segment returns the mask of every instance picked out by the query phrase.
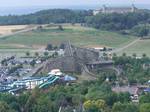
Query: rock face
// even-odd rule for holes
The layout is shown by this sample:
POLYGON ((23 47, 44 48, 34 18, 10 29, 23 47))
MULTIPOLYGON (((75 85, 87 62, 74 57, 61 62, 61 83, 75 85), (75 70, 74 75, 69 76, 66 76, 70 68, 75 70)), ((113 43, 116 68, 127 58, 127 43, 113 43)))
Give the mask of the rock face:
POLYGON ((73 46, 69 43, 68 42, 65 46, 65 53, 63 57, 56 58, 48 61, 44 68, 47 71, 49 71, 53 69, 59 69, 64 72, 81 72, 82 70, 82 65, 86 65, 84 64, 89 63, 93 61, 97 61, 99 58, 99 53, 95 51, 83 48, 81 48, 73 46))

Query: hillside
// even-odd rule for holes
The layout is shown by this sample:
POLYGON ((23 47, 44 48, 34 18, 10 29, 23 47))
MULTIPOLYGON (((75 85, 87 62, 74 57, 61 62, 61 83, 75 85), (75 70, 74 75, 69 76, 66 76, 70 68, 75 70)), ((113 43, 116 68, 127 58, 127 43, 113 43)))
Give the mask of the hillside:
POLYGON ((93 45, 103 45, 111 47, 118 47, 128 43, 135 39, 134 37, 130 36, 125 36, 112 32, 102 31, 91 28, 82 27, 78 25, 74 26, 69 25, 65 25, 63 26, 64 30, 63 31, 59 30, 58 31, 58 26, 54 27, 45 27, 44 29, 31 31, 29 32, 19 34, 7 37, 0 40, 0 43, 3 44, 16 44, 28 46, 46 46, 47 43, 51 43, 55 45, 57 45, 61 43, 62 42, 70 40, 74 45, 82 46, 93 45))
POLYGON ((129 47, 128 47, 122 51, 118 53, 120 54, 120 55, 125 52, 126 53, 128 53, 126 54, 131 56, 135 53, 138 57, 140 57, 144 54, 147 54, 145 55, 150 56, 150 47, 149 49, 150 45, 150 40, 146 39, 148 40, 140 40, 135 43, 129 47))
POLYGON ((28 32, 18 34, 10 36, 6 36, 5 38, 0 39, 0 53, 4 54, 5 53, 16 53, 21 54, 19 53, 26 54, 23 52, 29 51, 33 51, 38 50, 39 52, 49 43, 53 44, 54 46, 58 45, 62 42, 68 41, 70 40, 72 44, 83 47, 88 46, 105 46, 112 47, 118 49, 124 48, 121 51, 117 52, 117 54, 122 55, 123 52, 127 53, 127 55, 131 55, 136 52, 137 56, 141 56, 144 53, 150 56, 149 46, 150 44, 150 40, 141 40, 135 43, 128 47, 122 48, 137 39, 138 38, 131 36, 127 35, 123 35, 113 32, 103 31, 91 28, 86 27, 82 27, 79 25, 75 25, 73 26, 69 24, 63 24, 63 31, 59 30, 57 25, 47 25, 49 26, 42 28, 44 29, 30 31, 28 32))

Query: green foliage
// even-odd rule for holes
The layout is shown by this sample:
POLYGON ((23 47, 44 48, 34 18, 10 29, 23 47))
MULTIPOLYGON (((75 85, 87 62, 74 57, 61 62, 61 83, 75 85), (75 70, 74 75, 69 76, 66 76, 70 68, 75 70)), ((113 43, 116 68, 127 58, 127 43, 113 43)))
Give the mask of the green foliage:
POLYGON ((34 67, 36 63, 35 59, 34 61, 33 59, 30 63, 31 66, 34 67))
POLYGON ((66 9, 51 9, 49 10, 45 10, 37 12, 33 14, 24 15, 20 16, 12 15, 4 16, 0 16, 0 23, 1 25, 5 25, 12 24, 10 25, 27 24, 41 24, 58 23, 82 23, 86 20, 83 19, 87 16, 93 15, 91 11, 82 10, 78 11, 66 9))
POLYGON ((123 104, 119 102, 120 103, 115 103, 112 109, 112 112, 139 112, 137 106, 131 103, 132 104, 128 103, 123 104))
POLYGON ((144 57, 141 59, 137 59, 133 57, 127 56, 120 56, 122 57, 117 57, 113 58, 115 62, 116 67, 117 66, 120 66, 123 70, 123 74, 125 74, 125 78, 126 76, 130 84, 139 83, 141 83, 142 84, 147 82, 149 77, 150 77, 150 69, 145 69, 143 68, 143 64, 148 63, 150 63, 150 59, 146 57, 144 57))
POLYGON ((53 45, 52 44, 48 44, 46 48, 46 50, 50 50, 48 51, 53 50, 53 45))
POLYGON ((138 25, 134 27, 133 27, 131 31, 131 35, 132 34, 139 37, 143 37, 148 35, 150 31, 150 27, 145 25, 138 25))
POLYGON ((105 102, 106 101, 102 100, 98 99, 100 100, 89 100, 85 102, 84 101, 84 105, 83 103, 85 109, 86 109, 87 112, 101 112, 101 110, 103 110, 106 106, 105 102))
POLYGON ((15 110, 11 109, 9 105, 5 102, 0 102, 0 112, 17 112, 15 110))
POLYGON ((142 104, 143 103, 150 103, 150 94, 145 94, 147 95, 142 95, 140 98, 139 102, 142 104))
POLYGON ((86 17, 86 23, 90 26, 100 29, 115 31, 127 29, 130 29, 136 25, 138 25, 140 23, 147 23, 148 19, 149 21, 150 16, 150 12, 148 11, 138 11, 140 12, 128 13, 120 14, 116 13, 108 14, 99 14, 95 16, 86 17))
POLYGON ((37 52, 35 52, 35 56, 38 57, 39 55, 39 53, 37 52))
POLYGON ((145 103, 141 105, 140 106, 140 112, 150 112, 150 103, 145 103))
POLYGON ((45 51, 44 53, 44 57, 45 55, 46 57, 50 54, 49 53, 45 51))
POLYGON ((30 52, 26 52, 26 56, 30 56, 30 52))
POLYGON ((58 28, 58 30, 63 31, 64 30, 62 25, 59 25, 58 28))

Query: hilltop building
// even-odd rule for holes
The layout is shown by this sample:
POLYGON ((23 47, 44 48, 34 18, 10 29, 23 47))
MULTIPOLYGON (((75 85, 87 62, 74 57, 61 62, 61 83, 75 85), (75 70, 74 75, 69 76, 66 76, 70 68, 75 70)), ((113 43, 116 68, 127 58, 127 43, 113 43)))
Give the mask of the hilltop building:
POLYGON ((132 12, 136 12, 138 10, 132 3, 132 6, 130 7, 108 7, 104 5, 103 6, 101 9, 95 10, 93 11, 93 15, 96 15, 100 13, 107 13, 105 14, 114 13, 125 13, 132 12))

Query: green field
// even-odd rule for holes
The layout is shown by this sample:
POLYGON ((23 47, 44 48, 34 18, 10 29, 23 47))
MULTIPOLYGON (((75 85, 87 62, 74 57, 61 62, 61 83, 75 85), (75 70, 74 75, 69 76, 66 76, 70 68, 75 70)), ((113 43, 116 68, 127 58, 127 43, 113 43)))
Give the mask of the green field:
MULTIPOLYGON (((40 49, 42 47, 40 46, 45 46, 49 43, 53 44, 54 45, 58 45, 62 42, 69 41, 71 41, 72 44, 79 46, 95 46, 93 45, 102 46, 106 46, 115 48, 119 48, 125 45, 126 45, 136 39, 136 37, 127 35, 123 35, 113 32, 104 31, 98 30, 92 28, 82 27, 78 25, 74 26, 68 25, 63 25, 64 30, 62 32, 60 29, 59 31, 57 26, 52 26, 46 27, 41 30, 36 30, 11 36, 0 39, 0 53, 21 53, 32 50, 33 47, 35 51, 35 48, 32 46, 35 46, 40 49)), ((134 44, 128 48, 124 49, 124 51, 119 52, 120 55, 125 52, 127 55, 131 55, 134 53, 135 53, 139 56, 140 56, 144 53, 146 53, 149 57, 150 55, 150 49, 149 51, 150 40, 142 40, 134 44)))
POLYGON ((72 43, 79 46, 94 45, 103 45, 111 47, 119 47, 130 42, 135 38, 131 36, 123 36, 119 34, 112 32, 102 31, 90 28, 88 28, 77 26, 62 26, 64 27, 64 31, 61 31, 56 28, 58 27, 48 27, 41 30, 32 31, 20 34, 15 35, 13 36, 7 37, 4 39, 0 40, 0 44, 22 44, 28 46, 39 45, 46 45, 47 43, 51 43, 55 45, 57 45, 61 43, 62 42, 70 40, 71 42, 72 43))
POLYGON ((123 52, 128 53, 126 54, 132 56, 134 52, 135 53, 136 53, 138 57, 139 57, 143 56, 141 55, 145 53, 146 55, 150 57, 150 40, 146 39, 148 40, 141 40, 134 44, 128 48, 124 49, 125 50, 119 53, 121 55, 123 52))

